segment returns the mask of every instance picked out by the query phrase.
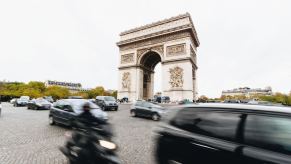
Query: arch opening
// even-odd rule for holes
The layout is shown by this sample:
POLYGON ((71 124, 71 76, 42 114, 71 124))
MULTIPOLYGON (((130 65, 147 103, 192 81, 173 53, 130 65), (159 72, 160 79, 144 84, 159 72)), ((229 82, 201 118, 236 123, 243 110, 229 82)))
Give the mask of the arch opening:
POLYGON ((142 99, 146 100, 151 99, 154 97, 154 76, 155 72, 154 71, 157 64, 161 62, 161 57, 157 52, 151 51, 143 55, 140 61, 140 63, 142 70, 143 73, 142 86, 143 87, 141 95, 142 99))

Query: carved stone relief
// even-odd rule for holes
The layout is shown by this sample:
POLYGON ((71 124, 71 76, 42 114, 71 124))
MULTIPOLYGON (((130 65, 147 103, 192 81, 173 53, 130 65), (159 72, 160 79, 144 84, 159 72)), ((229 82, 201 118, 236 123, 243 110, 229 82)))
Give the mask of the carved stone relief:
POLYGON ((144 54, 152 50, 155 51, 156 51, 162 55, 163 57, 164 51, 164 46, 162 45, 157 45, 159 46, 150 47, 137 50, 137 62, 143 53, 144 54))
POLYGON ((183 38, 188 37, 190 37, 192 39, 190 32, 178 32, 180 33, 168 34, 170 35, 165 35, 150 39, 148 39, 141 41, 128 44, 119 46, 121 51, 132 49, 140 47, 149 46, 154 44, 163 43, 169 41, 183 38))
POLYGON ((179 44, 170 46, 167 46, 166 51, 166 55, 169 57, 180 55, 186 54, 186 45, 184 42, 183 44, 179 44))
POLYGON ((122 87, 123 89, 127 89, 130 90, 131 80, 130 72, 124 72, 122 78, 122 87))
POLYGON ((169 82, 172 88, 182 88, 183 86, 183 69, 179 67, 173 67, 175 68, 170 68, 169 73, 170 71, 170 80, 169 82))
POLYGON ((134 60, 134 53, 129 53, 131 54, 127 54, 121 55, 121 64, 130 63, 132 63, 134 60))

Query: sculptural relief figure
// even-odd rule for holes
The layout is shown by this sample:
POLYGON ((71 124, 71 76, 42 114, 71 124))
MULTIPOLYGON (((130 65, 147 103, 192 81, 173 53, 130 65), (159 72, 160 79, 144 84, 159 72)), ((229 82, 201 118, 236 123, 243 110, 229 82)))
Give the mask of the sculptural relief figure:
POLYGON ((170 68, 169 73, 170 71, 170 80, 169 82, 172 88, 179 88, 183 87, 183 69, 179 67, 173 67, 175 68, 170 68))
POLYGON ((125 72, 123 73, 122 82, 122 88, 125 89, 130 89, 130 85, 131 81, 130 76, 130 72, 125 72))

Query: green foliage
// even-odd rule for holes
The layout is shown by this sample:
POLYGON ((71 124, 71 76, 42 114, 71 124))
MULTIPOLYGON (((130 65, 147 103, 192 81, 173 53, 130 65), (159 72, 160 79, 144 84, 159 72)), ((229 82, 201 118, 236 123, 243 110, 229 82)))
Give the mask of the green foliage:
POLYGON ((275 103, 279 103, 285 105, 291 106, 291 94, 287 95, 287 94, 280 93, 278 92, 271 96, 262 96, 261 95, 260 100, 267 101, 275 103))
POLYGON ((27 84, 23 83, 11 83, 7 84, 3 83, 0 83, 0 96, 8 97, 12 97, 29 96, 32 98, 36 98, 46 96, 52 96, 55 100, 57 99, 66 98, 69 96, 82 96, 83 98, 90 99, 95 99, 97 95, 98 96, 112 96, 116 98, 117 96, 117 91, 113 92, 112 94, 108 92, 105 91, 104 87, 100 86, 88 91, 83 91, 75 93, 70 94, 69 90, 67 88, 56 86, 46 87, 44 83, 35 81, 32 81, 27 84))
POLYGON ((48 87, 45 92, 45 96, 52 96, 54 100, 55 98, 55 100, 58 99, 66 98, 71 95, 70 94, 70 93, 68 89, 63 87, 55 86, 50 86, 52 87, 48 87))
POLYGON ((117 91, 114 91, 111 96, 115 97, 117 100, 117 91))

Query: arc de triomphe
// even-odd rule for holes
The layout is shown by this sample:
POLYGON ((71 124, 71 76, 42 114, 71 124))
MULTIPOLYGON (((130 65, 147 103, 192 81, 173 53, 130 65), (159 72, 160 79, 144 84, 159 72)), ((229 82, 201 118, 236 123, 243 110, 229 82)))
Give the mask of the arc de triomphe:
POLYGON ((154 94, 154 67, 161 61, 162 73, 162 95, 171 97, 171 102, 186 99, 192 100, 196 98, 197 93, 196 80, 196 72, 197 68, 196 56, 197 48, 199 45, 199 41, 190 15, 188 13, 160 21, 123 32, 120 35, 120 40, 117 44, 119 48, 120 55, 118 95, 118 98, 128 97, 131 101, 136 100, 153 98, 154 94))

